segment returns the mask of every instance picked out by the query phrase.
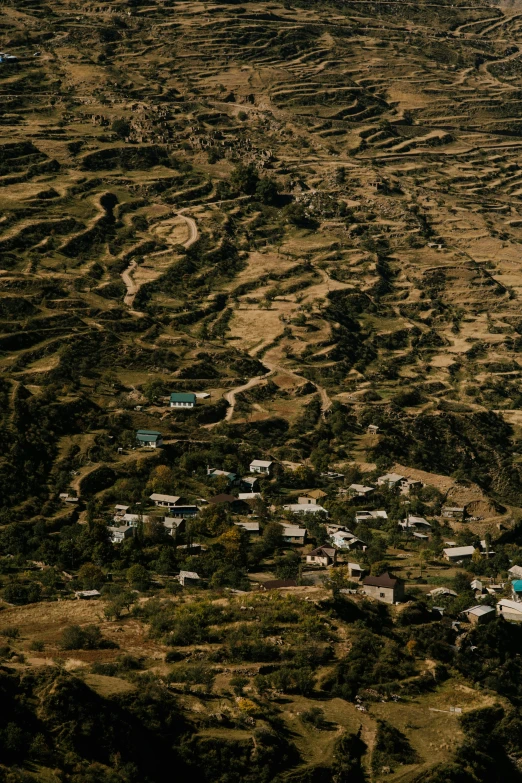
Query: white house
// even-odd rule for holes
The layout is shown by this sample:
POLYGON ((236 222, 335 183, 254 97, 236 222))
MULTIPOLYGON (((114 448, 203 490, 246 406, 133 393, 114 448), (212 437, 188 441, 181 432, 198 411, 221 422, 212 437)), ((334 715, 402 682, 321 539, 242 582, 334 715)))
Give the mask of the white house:
POLYGON ((261 493, 257 492, 249 492, 245 493, 239 493, 238 495, 238 499, 240 500, 247 501, 251 501, 261 497, 261 493))
POLYGON ((111 542, 116 544, 121 543, 126 539, 132 537, 134 533, 133 527, 123 526, 115 527, 117 526, 109 526, 108 529, 110 536, 111 542))
POLYGON ((449 595, 454 597, 458 596, 456 592, 448 588, 444 587, 435 588, 428 593, 432 598, 441 597, 439 596, 449 595))
POLYGON ((272 471, 273 461, 268 461, 256 459, 250 463, 249 469, 251 473, 259 473, 267 475, 270 475, 272 471))
POLYGON ((161 433, 157 431, 147 430, 138 430, 136 434, 136 441, 137 445, 141 447, 154 448, 160 448, 163 444, 163 439, 161 433))
POLYGON ((513 600, 502 598, 497 602, 497 615, 507 620, 514 622, 522 622, 522 603, 513 600))
POLYGON ((522 566, 515 565, 508 569, 508 573, 512 579, 522 579, 522 566))
POLYGON ((170 396, 170 404, 169 402, 171 408, 193 408, 196 404, 196 395, 192 393, 172 393, 170 396))
POLYGON ((333 547, 322 546, 313 550, 306 555, 306 564, 318 565, 326 567, 332 564, 335 565, 337 557, 337 550, 333 547))
POLYGON ((77 591, 75 593, 76 598, 79 599, 87 600, 99 598, 101 594, 98 590, 94 589, 89 590, 77 591))
POLYGON ((297 514, 303 513, 304 514, 314 514, 321 513, 325 514, 326 518, 328 517, 328 512, 325 508, 320 505, 316 504, 312 504, 308 505, 297 503, 299 504, 290 504, 283 506, 283 509, 291 512, 297 514))

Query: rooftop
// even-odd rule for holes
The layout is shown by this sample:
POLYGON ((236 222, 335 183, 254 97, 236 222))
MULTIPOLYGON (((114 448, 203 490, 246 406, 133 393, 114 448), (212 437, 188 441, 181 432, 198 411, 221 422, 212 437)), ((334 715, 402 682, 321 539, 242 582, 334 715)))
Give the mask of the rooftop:
POLYGON ((163 502, 167 502, 175 504, 181 499, 180 496, 174 496, 156 493, 152 493, 149 500, 163 502))
POLYGON ((379 576, 368 576, 363 579, 363 585, 393 588, 402 581, 397 578, 392 576, 387 572, 379 576))
POLYGON ((495 607, 492 607, 488 605, 478 605, 463 611, 466 614, 471 614, 475 616, 483 616, 490 613, 495 611, 495 607))
POLYGON ((170 402, 180 402, 191 403, 195 404, 196 400, 196 395, 193 393, 171 393, 170 398, 170 402))

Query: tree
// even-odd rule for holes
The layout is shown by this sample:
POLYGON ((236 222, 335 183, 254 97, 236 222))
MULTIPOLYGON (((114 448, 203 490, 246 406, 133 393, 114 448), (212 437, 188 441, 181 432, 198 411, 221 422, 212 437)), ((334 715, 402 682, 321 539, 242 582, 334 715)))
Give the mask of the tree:
POLYGON ((142 591, 147 590, 150 583, 150 575, 147 569, 143 566, 139 564, 135 564, 127 570, 126 575, 127 580, 133 588, 142 591))
POLYGON ((99 589, 105 581, 105 575, 102 569, 92 563, 86 563, 79 569, 78 578, 81 583, 83 588, 88 590, 99 589))
POLYGON ((279 195, 279 183, 272 178, 266 177, 259 180, 256 187, 256 196, 263 204, 272 205, 276 203, 279 195))
POLYGON ((283 546, 283 526, 277 522, 270 522, 265 528, 263 534, 263 543, 267 552, 273 552, 283 546))
POLYGON ((234 190, 249 195, 253 195, 256 191, 259 180, 259 176, 256 168, 253 163, 246 165, 240 163, 233 171, 230 178, 231 185, 234 190))
POLYGON ((115 120, 112 124, 111 129, 119 138, 124 139, 128 137, 131 131, 131 124, 125 119, 120 118, 115 120))
POLYGON ((326 587, 332 591, 332 595, 334 599, 339 597, 341 589, 346 589, 352 587, 353 583, 350 579, 348 569, 346 566, 341 566, 331 570, 328 576, 323 578, 323 581, 326 587))
POLYGON ((298 577, 301 560, 299 555, 295 552, 292 551, 280 558, 276 558, 275 565, 275 569, 277 577, 283 579, 295 579, 298 577))

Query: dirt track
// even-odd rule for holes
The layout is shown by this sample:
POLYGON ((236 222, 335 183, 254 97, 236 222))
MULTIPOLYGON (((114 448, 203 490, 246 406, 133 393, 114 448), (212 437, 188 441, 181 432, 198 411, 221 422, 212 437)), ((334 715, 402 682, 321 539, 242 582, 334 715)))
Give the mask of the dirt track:
MULTIPOLYGON (((124 300, 125 305, 132 309, 134 301, 140 287, 133 278, 132 274, 138 265, 136 260, 132 260, 128 267, 120 274, 127 290, 124 300)), ((183 243, 183 247, 187 249, 199 239, 199 233, 196 222, 193 218, 185 215, 185 208, 176 213, 185 221, 189 231, 188 239, 183 243)), ((132 310, 135 313, 142 314, 132 310)))

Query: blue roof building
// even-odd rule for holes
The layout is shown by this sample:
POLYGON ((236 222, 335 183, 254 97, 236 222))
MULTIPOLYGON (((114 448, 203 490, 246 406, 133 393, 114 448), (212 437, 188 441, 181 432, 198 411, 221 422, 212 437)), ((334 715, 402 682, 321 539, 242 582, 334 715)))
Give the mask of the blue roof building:
POLYGON ((193 408, 196 403, 196 395, 193 393, 172 393, 170 396, 170 408, 193 408))
POLYGON ((163 441, 161 433, 157 431, 147 430, 138 430, 136 434, 136 442, 138 446, 144 447, 157 448, 163 446, 163 441))

